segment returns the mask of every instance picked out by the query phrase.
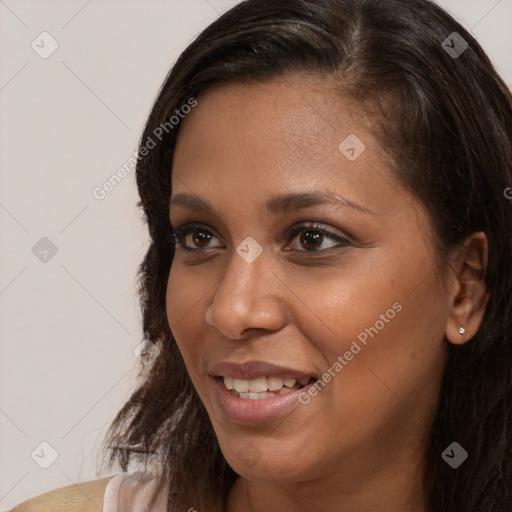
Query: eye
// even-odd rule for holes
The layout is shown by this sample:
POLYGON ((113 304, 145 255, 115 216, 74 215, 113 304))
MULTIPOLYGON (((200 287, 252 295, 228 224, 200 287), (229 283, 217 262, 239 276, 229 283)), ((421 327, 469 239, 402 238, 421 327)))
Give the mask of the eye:
MULTIPOLYGON (((297 240, 303 249, 286 249, 286 251, 309 252, 320 252, 324 253, 344 247, 352 245, 350 241, 346 238, 330 231, 318 223, 308 223, 310 224, 294 226, 287 231, 287 239, 294 239, 299 233, 300 235, 297 240), (338 242, 327 247, 322 247, 327 239, 336 242, 338 242)), ((208 246, 211 240, 217 238, 213 233, 213 231, 204 224, 196 223, 184 224, 173 228, 174 243, 178 243, 185 251, 195 252, 205 249, 210 249, 215 247, 208 246)), ((226 247, 221 245, 220 248, 226 247)))
POLYGON ((203 249, 209 249, 208 244, 212 238, 216 238, 212 231, 203 224, 195 223, 191 223, 189 224, 181 225, 173 228, 173 235, 175 243, 178 243, 184 250, 191 251, 197 251, 203 249), (197 248, 193 248, 189 246, 190 241, 196 244, 197 248))
POLYGON ((305 248, 305 250, 297 249, 291 249, 301 252, 330 252, 339 249, 339 246, 345 247, 353 244, 346 238, 330 231, 318 223, 308 223, 310 224, 294 226, 288 232, 288 237, 293 238, 299 233, 298 241, 301 246, 305 248), (322 247, 325 241, 325 240, 329 240, 339 242, 328 247, 322 247))

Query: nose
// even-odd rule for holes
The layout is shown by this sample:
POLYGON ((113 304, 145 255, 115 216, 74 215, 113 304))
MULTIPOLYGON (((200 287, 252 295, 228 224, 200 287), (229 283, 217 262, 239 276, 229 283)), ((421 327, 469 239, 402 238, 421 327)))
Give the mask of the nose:
POLYGON ((233 255, 226 272, 219 283, 212 302, 206 310, 206 323, 215 328, 225 337, 236 340, 244 338, 248 331, 257 330, 262 330, 274 332, 282 328, 285 322, 284 304, 280 299, 283 295, 283 280, 279 278, 275 270, 270 267, 263 252, 254 262, 248 263, 237 254, 233 255))

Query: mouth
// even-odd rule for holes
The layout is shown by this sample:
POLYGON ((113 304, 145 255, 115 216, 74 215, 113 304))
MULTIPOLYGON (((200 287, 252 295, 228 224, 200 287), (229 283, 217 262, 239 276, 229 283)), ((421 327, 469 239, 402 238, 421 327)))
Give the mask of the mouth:
POLYGON ((310 384, 312 384, 317 380, 313 377, 306 377, 298 379, 292 378, 287 378, 275 375, 271 375, 248 379, 235 378, 230 376, 216 377, 216 379, 221 380, 226 388, 233 396, 247 400, 256 400, 272 398, 290 393, 301 389, 310 384))
POLYGON ((214 384, 217 404, 226 418, 233 422, 245 424, 262 423, 273 420, 288 414, 301 403, 300 398, 317 380, 311 371, 302 371, 259 361, 252 361, 244 363, 225 362, 215 364, 208 369, 208 373, 214 384))

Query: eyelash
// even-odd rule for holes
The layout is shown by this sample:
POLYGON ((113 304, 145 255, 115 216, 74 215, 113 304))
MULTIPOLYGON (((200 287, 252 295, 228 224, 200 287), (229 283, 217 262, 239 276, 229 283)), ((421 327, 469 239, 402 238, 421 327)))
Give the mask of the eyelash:
MULTIPOLYGON (((293 239, 299 233, 307 231, 311 231, 320 233, 332 240, 337 241, 339 245, 325 249, 298 250, 294 249, 293 252, 308 253, 319 253, 325 255, 353 244, 346 238, 338 235, 326 229, 320 224, 312 222, 306 225, 303 224, 294 226, 287 231, 286 235, 288 239, 293 239)), ((207 225, 199 223, 188 223, 172 227, 173 243, 178 244, 186 251, 192 253, 202 251, 207 251, 214 248, 191 248, 184 245, 184 238, 192 232, 201 230, 215 236, 213 232, 207 225)))

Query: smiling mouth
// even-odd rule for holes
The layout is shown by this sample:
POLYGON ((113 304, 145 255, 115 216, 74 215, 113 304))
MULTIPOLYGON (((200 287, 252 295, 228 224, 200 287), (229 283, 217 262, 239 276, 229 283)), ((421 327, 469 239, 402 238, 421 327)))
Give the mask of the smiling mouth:
POLYGON ((251 380, 234 378, 229 376, 217 377, 223 381, 225 388, 230 391, 233 396, 243 399, 252 400, 267 399, 297 391, 310 384, 316 381, 314 377, 298 379, 281 377, 273 375, 272 376, 260 377, 251 380))

